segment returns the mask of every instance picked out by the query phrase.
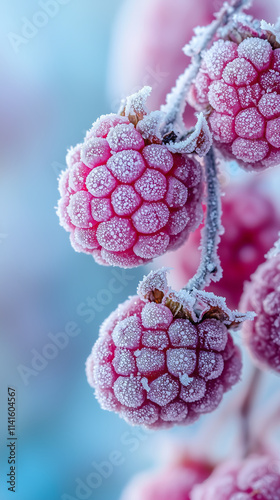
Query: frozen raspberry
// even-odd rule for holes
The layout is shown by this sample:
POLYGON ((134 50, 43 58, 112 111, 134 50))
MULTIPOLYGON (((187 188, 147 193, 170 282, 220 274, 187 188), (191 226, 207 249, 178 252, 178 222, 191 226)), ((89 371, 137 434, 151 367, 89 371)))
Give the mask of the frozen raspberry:
POLYGON ((207 108, 209 123, 217 146, 226 156, 236 159, 245 170, 259 170, 280 164, 280 81, 279 48, 274 49, 267 39, 251 37, 243 40, 240 44, 231 41, 217 40, 204 56, 200 71, 191 89, 190 100, 197 109, 207 108))
POLYGON ((254 359, 261 365, 273 369, 280 374, 280 254, 263 263, 251 277, 251 281, 246 283, 240 305, 243 309, 248 307, 258 314, 250 325, 244 325, 243 333, 245 341, 254 359))
POLYGON ((219 404, 225 391, 229 390, 240 378, 241 360, 239 349, 234 345, 228 329, 246 317, 237 313, 233 314, 226 308, 223 299, 197 291, 197 299, 186 293, 181 297, 170 291, 166 285, 162 286, 159 280, 155 281, 153 272, 139 286, 138 295, 131 298, 110 315, 101 328, 99 337, 87 362, 87 374, 90 385, 95 388, 95 394, 102 407, 117 412, 130 424, 155 428, 168 427, 175 424, 190 424, 202 414, 213 411, 219 404))
POLYGON ((279 460, 269 456, 259 456, 250 456, 242 461, 232 461, 226 462, 217 467, 205 482, 199 485, 194 486, 191 496, 191 500, 280 500, 280 481, 279 460))
POLYGON ((70 233, 70 241, 76 251, 92 254, 97 262, 124 267, 133 267, 144 263, 178 246, 200 222, 202 213, 201 208, 202 180, 200 165, 192 158, 177 154, 170 153, 164 144, 153 144, 148 140, 144 140, 137 128, 124 116, 114 114, 103 116, 93 124, 83 143, 70 151, 67 156, 67 169, 61 176, 59 186, 61 198, 57 207, 61 225, 70 233))
MULTIPOLYGON (((257 183, 251 182, 244 184, 239 183, 226 188, 225 195, 222 199, 222 223, 226 231, 221 237, 219 248, 219 254, 223 271, 223 277, 219 282, 210 284, 209 289, 218 295, 226 297, 228 303, 231 308, 237 309, 243 289, 243 284, 264 260, 264 256, 273 245, 277 237, 280 225, 280 212, 257 183)), ((173 284, 180 288, 194 275, 199 264, 200 258, 199 248, 201 236, 201 227, 191 235, 186 243, 173 254, 162 256, 161 261, 163 265, 172 266, 173 284)))
MULTIPOLYGON (((166 94, 169 93, 179 75, 183 73, 190 60, 182 51, 182 47, 190 41, 193 36, 193 30, 195 26, 205 26, 214 20, 213 14, 222 7, 224 0, 196 0, 195 9, 193 0, 142 0, 140 10, 138 0, 125 0, 119 12, 111 45, 110 64, 108 82, 111 100, 117 109, 121 98, 131 93, 131 89, 135 89, 145 85, 152 85, 154 91, 149 99, 149 108, 156 110, 165 102, 166 94)), ((249 13, 260 19, 265 19, 272 22, 280 15, 279 0, 270 0, 266 2, 262 0, 255 0, 249 13)), ((193 109, 187 105, 184 115, 184 121, 188 127, 194 123, 193 109)))
POLYGON ((188 459, 184 462, 172 464, 158 470, 141 473, 134 477, 125 489, 121 497, 121 500, 191 500, 191 492, 194 486, 203 482, 209 475, 211 470, 208 464, 188 459))

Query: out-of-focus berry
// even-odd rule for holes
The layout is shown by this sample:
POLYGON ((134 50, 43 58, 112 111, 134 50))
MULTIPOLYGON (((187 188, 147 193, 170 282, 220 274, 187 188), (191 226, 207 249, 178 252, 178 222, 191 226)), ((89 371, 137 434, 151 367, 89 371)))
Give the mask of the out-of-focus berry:
POLYGON ((136 476, 128 485, 121 496, 121 500, 191 500, 190 494, 194 486, 203 482, 209 475, 211 470, 210 467, 202 462, 189 460, 184 463, 175 464, 155 471, 145 472, 136 476))
MULTIPOLYGON (((230 389, 240 379, 241 359, 239 350, 234 344, 228 328, 246 318, 238 313, 233 313, 227 309, 223 299, 201 292, 195 297, 185 292, 176 293, 169 290, 164 280, 154 280, 153 272, 139 285, 139 295, 131 298, 110 315, 101 328, 99 337, 87 362, 87 374, 90 385, 95 388, 96 397, 103 408, 116 412, 132 425, 142 425, 153 428, 169 427, 175 424, 189 425, 202 414, 212 412, 221 402, 224 392, 230 389)), ((156 278, 161 274, 155 273, 156 278)))
POLYGON ((247 307, 256 312, 257 316, 250 324, 244 325, 242 332, 246 343, 254 360, 263 367, 271 368, 280 374, 280 255, 277 256, 270 258, 258 267, 257 271, 252 275, 251 280, 245 284, 244 292, 242 296, 240 306, 244 311, 247 307))
POLYGON ((199 485, 195 486, 191 495, 191 500, 280 500, 280 480, 279 461, 269 456, 250 456, 242 461, 230 462, 226 462, 217 467, 205 482, 199 485))
MULTIPOLYGON (((218 295, 225 296, 230 307, 234 309, 238 307, 243 288, 243 284, 264 260, 264 256, 272 246, 277 237, 280 225, 280 215, 275 206, 265 193, 259 189, 258 183, 247 183, 228 186, 222 199, 222 223, 226 231, 221 237, 218 252, 223 270, 223 276, 219 282, 210 284, 208 290, 212 291, 218 295)), ((201 236, 201 226, 191 235, 186 243, 174 253, 161 257, 161 264, 172 267, 173 285, 180 288, 194 275, 199 265, 200 255, 199 247, 201 236)))

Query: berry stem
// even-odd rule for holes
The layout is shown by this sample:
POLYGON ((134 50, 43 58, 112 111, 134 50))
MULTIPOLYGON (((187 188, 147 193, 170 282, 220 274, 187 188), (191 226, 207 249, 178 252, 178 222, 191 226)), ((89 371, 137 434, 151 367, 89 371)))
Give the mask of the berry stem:
POLYGON ((252 450, 252 442, 253 438, 251 430, 250 419, 251 414, 253 405, 255 400, 261 378, 262 373, 260 369, 254 366, 254 371, 248 384, 247 388, 242 404, 240 408, 241 426, 241 431, 243 451, 243 456, 246 457, 252 450))
POLYGON ((200 265, 194 277, 190 280, 185 288, 188 292, 194 289, 204 289, 212 280, 217 281, 222 277, 222 271, 219 258, 217 254, 217 249, 220 238, 219 237, 222 231, 221 220, 221 210, 220 191, 217 176, 216 162, 213 148, 211 148, 205 157, 205 164, 207 187, 207 211, 205 225, 202 231, 201 244, 202 252, 200 265))
POLYGON ((199 27, 195 29, 195 35, 191 41, 184 49, 186 55, 193 57, 191 63, 177 80, 176 84, 166 98, 166 104, 160 108, 166 114, 162 126, 162 135, 170 133, 176 127, 180 133, 185 129, 182 117, 186 103, 186 97, 192 83, 200 69, 202 57, 202 53, 212 41, 220 27, 226 25, 233 16, 238 12, 250 6, 252 0, 233 0, 230 2, 225 2, 218 13, 215 14, 216 19, 210 24, 203 28, 199 27))

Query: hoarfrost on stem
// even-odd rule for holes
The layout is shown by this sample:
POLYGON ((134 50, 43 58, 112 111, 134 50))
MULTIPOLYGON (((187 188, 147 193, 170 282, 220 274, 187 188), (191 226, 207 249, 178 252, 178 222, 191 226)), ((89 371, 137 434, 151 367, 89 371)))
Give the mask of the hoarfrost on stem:
POLYGON ((207 211, 205 227, 202 232, 202 241, 201 245, 202 249, 201 262, 198 270, 194 277, 189 282, 186 287, 187 290, 198 289, 202 289, 209 284, 211 280, 218 281, 222 276, 222 271, 219 258, 217 254, 217 249, 223 229, 221 225, 221 213, 220 190, 217 177, 216 163, 213 149, 212 147, 205 158, 205 163, 207 183, 207 211))

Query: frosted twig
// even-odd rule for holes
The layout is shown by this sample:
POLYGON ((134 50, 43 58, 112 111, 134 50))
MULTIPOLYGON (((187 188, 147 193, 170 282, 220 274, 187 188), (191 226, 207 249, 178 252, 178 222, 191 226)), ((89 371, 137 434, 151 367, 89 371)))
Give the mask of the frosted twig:
POLYGON ((202 247, 201 263, 194 277, 190 280, 185 288, 189 291, 196 289, 203 289, 209 284, 211 280, 218 281, 222 275, 222 270, 220 264, 220 260, 217 254, 217 247, 220 239, 219 236, 222 232, 221 221, 221 210, 220 191, 217 178, 217 170, 213 148, 211 148, 205 157, 205 163, 207 187, 207 211, 205 225, 202 231, 201 247, 202 247))
POLYGON ((163 135, 168 133, 175 128, 179 133, 184 130, 184 126, 182 118, 186 102, 186 97, 190 87, 200 68, 202 53, 207 47, 213 39, 218 29, 229 22, 232 17, 240 11, 250 6, 252 0, 233 0, 229 2, 225 2, 219 12, 215 14, 216 19, 212 23, 205 27, 198 27, 194 29, 195 35, 190 42, 184 49, 185 54, 192 57, 192 62, 177 80, 176 84, 166 98, 166 104, 160 108, 166 115, 162 127, 162 131, 163 135))

